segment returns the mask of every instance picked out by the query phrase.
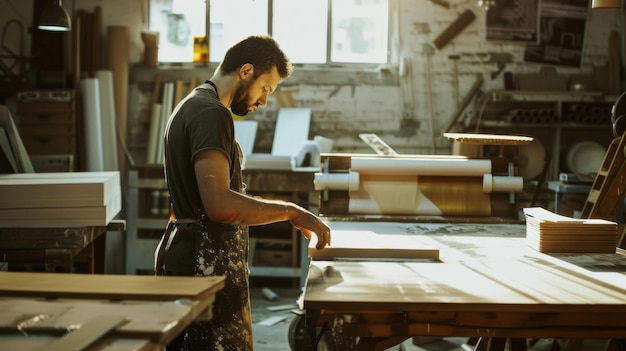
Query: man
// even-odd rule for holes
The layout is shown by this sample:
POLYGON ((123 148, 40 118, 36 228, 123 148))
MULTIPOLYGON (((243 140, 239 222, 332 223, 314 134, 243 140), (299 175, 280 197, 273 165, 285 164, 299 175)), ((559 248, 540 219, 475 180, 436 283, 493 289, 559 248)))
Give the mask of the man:
POLYGON ((330 228, 312 213, 290 202, 263 199, 246 195, 241 175, 241 150, 235 138, 231 112, 243 116, 266 104, 268 96, 275 91, 279 83, 291 74, 292 65, 273 39, 268 36, 251 36, 231 47, 211 78, 193 91, 175 108, 168 122, 165 135, 165 172, 172 205, 172 215, 166 231, 157 250, 155 270, 157 274, 192 276, 226 275, 225 288, 217 294, 213 309, 213 317, 210 322, 193 324, 168 346, 167 350, 252 350, 253 346, 248 273, 248 226, 288 221, 309 239, 314 232, 318 240, 317 249, 322 249, 330 243, 330 228))

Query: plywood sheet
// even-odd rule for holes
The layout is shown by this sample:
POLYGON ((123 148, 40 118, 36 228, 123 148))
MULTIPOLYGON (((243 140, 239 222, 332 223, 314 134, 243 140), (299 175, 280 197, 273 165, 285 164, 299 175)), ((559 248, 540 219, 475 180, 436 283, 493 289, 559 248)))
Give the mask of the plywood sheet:
POLYGON ((573 252, 596 253, 614 253, 617 245, 617 223, 601 219, 577 219, 559 215, 539 207, 524 208, 527 226, 527 238, 529 246, 541 252, 573 252))
POLYGON ((401 233, 378 233, 372 230, 372 223, 362 222, 349 222, 334 226, 342 229, 335 228, 331 225, 332 230, 331 245, 322 250, 317 250, 315 247, 317 240, 315 236, 311 238, 308 249, 309 257, 316 259, 347 258, 356 259, 426 259, 439 260, 439 248, 418 236, 412 236, 401 233))

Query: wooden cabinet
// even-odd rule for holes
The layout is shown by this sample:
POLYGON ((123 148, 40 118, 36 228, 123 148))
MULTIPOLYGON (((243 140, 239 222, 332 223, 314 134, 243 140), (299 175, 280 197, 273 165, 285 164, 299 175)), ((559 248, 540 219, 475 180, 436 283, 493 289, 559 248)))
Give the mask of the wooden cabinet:
POLYGON ((82 134, 78 132, 76 93, 73 89, 49 89, 47 90, 26 90, 18 92, 16 112, 19 119, 18 126, 21 138, 30 157, 36 172, 55 171, 70 171, 79 170, 78 165, 79 157, 78 136, 82 134))

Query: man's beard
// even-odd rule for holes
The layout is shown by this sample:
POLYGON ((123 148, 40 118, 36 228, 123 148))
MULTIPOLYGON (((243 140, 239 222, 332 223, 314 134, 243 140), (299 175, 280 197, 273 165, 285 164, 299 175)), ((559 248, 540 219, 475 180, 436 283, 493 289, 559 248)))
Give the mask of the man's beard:
POLYGON ((251 83, 243 83, 239 84, 235 91, 232 104, 231 105, 231 110, 235 115, 240 116, 246 116, 249 112, 249 96, 247 91, 251 83))

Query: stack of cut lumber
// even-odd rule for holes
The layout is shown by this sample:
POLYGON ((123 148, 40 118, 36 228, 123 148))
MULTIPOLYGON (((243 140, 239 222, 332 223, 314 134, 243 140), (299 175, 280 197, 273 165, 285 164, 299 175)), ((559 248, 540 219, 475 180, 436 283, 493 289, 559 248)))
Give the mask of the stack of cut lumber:
POLYGON ((106 226, 121 210, 121 197, 120 176, 118 171, 108 171, 104 172, 67 172, 0 174, 0 227, 69 227, 92 226, 106 226))
POLYGON ((568 252, 583 253, 614 253, 616 249, 617 231, 618 227, 616 222, 609 221, 602 219, 577 219, 559 215, 539 207, 524 208, 526 223, 526 230, 529 246, 541 252, 564 253, 568 252))

